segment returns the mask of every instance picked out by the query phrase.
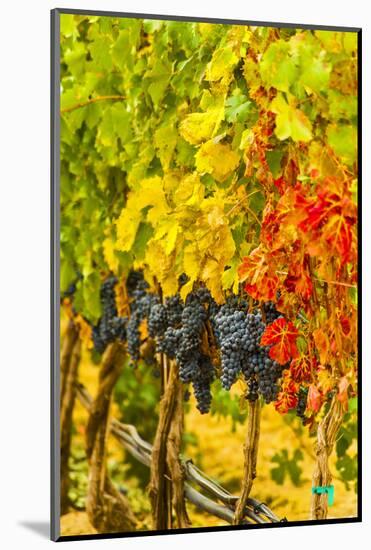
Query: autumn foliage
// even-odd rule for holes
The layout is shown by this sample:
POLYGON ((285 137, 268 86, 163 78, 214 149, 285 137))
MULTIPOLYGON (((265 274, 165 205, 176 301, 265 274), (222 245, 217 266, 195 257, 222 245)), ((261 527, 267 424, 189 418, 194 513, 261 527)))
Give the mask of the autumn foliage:
POLYGON ((281 413, 293 408, 299 386, 308 389, 308 417, 318 413, 329 395, 337 394, 345 410, 348 398, 357 392, 357 34, 342 32, 107 18, 96 25, 84 15, 62 19, 61 114, 61 176, 65 191, 62 197, 61 287, 65 290, 79 271, 85 275, 78 282, 74 307, 88 322, 96 323, 100 315, 99 291, 102 274, 126 275, 131 268, 142 269, 149 283, 159 285, 164 297, 176 294, 179 276, 185 273, 189 281, 180 289, 183 300, 198 283, 207 286, 219 304, 231 293, 244 292, 253 305, 272 300, 283 316, 266 328, 261 343, 270 347, 270 356, 286 368, 277 408, 281 413))

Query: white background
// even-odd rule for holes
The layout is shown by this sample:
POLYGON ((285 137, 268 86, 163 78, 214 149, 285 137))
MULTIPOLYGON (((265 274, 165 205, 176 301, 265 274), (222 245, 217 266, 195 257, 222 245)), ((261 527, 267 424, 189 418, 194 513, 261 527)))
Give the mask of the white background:
MULTIPOLYGON (((366 0, 329 1, 321 0, 262 0, 253 2, 230 0, 218 4, 211 0, 188 0, 180 4, 169 0, 143 1, 94 0, 73 2, 66 0, 59 5, 47 0, 22 1, 4 2, 1 7, 0 54, 0 137, 1 141, 0 186, 0 230, 1 244, 0 293, 1 349, 0 408, 0 546, 6 549, 20 548, 37 549, 55 544, 48 540, 49 496, 49 272, 49 59, 50 45, 49 10, 54 7, 65 7, 270 21, 363 27, 364 41, 364 58, 369 57, 371 50, 366 0)), ((369 247, 371 230, 369 165, 364 168, 363 182, 364 288, 364 348, 363 352, 364 424, 364 524, 357 524, 277 529, 228 533, 229 532, 100 541, 71 542, 69 547, 87 548, 120 547, 135 549, 165 550, 176 544, 179 550, 192 546, 197 549, 211 544, 214 548, 231 546, 285 549, 296 544, 300 549, 334 547, 338 550, 356 546, 362 548, 368 547, 371 539, 370 467, 371 453, 369 437, 370 427, 370 313, 371 309, 369 275, 371 271, 369 247)), ((370 155, 370 85, 371 68, 368 60, 364 67, 363 113, 364 129, 364 151, 370 155)))

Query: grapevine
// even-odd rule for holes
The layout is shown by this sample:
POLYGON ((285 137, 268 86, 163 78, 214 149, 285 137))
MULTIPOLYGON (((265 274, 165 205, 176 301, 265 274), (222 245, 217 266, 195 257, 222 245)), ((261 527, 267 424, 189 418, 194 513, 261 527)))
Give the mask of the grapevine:
MULTIPOLYGON (((301 437, 311 435, 315 441, 313 487, 331 484, 330 453, 337 452, 344 477, 355 481, 356 458, 349 417, 356 409, 358 386, 358 338, 357 75, 358 52, 356 32, 312 30, 64 14, 61 18, 61 165, 61 270, 60 279, 61 315, 70 328, 63 333, 62 388, 63 409, 68 412, 64 430, 63 480, 63 513, 68 509, 68 459, 76 380, 67 384, 68 372, 77 378, 77 359, 101 364, 101 379, 94 406, 98 410, 107 369, 115 369, 104 404, 105 419, 101 419, 98 459, 94 460, 92 447, 86 446, 90 470, 103 456, 111 396, 120 385, 116 404, 127 412, 129 392, 140 395, 140 423, 150 417, 157 428, 152 430, 153 454, 141 459, 150 469, 149 491, 152 529, 185 528, 191 524, 185 500, 193 491, 185 482, 185 466, 180 457, 190 437, 190 422, 212 422, 215 416, 247 419, 238 480, 239 493, 228 513, 229 523, 245 523, 246 504, 266 464, 259 449, 266 438, 263 430, 265 415, 272 414, 301 437), (161 396, 159 403, 151 401, 153 394, 161 396), (339 432, 344 440, 337 444, 339 432)), ((125 499, 119 497, 106 474, 108 490, 98 493, 89 485, 91 523, 113 529, 117 522, 99 518, 100 500, 114 494, 116 505, 128 511, 127 529, 133 529, 136 522, 125 499)), ((326 497, 308 494, 312 519, 326 519, 328 511, 326 497)), ((283 484, 291 449, 287 449, 286 467, 271 475, 283 484)), ((94 436, 87 427, 87 441, 94 436)))

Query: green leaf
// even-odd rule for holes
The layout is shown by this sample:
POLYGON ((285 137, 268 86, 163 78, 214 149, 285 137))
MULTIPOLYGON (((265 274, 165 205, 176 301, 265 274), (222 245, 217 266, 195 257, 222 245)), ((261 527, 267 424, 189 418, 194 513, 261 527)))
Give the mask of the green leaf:
POLYGON ((333 149, 336 155, 340 157, 342 161, 349 165, 353 164, 357 157, 357 129, 355 126, 347 124, 339 124, 335 125, 330 125, 327 130, 328 142, 333 149))
POLYGON ((230 46, 221 48, 215 50, 211 60, 207 67, 206 74, 206 80, 215 82, 219 80, 225 76, 231 71, 238 60, 238 58, 230 46))
POLYGON ((106 71, 110 71, 113 66, 112 56, 110 51, 111 43, 110 39, 106 36, 97 36, 94 41, 90 43, 89 49, 96 69, 100 69, 106 71))
POLYGON ((284 152, 278 149, 274 149, 274 150, 266 152, 266 158, 270 169, 275 179, 279 177, 281 175, 282 171, 281 163, 283 156, 284 152))
POLYGON ((153 235, 154 231, 151 225, 147 223, 141 222, 137 231, 134 243, 132 249, 132 251, 135 256, 137 260, 143 260, 145 255, 146 247, 148 242, 153 235))
POLYGON ((76 43, 72 49, 65 52, 64 58, 72 75, 77 78, 82 77, 86 68, 86 49, 84 43, 80 42, 76 42, 76 43))
POLYGON ((154 134, 154 143, 156 148, 158 152, 158 157, 159 157, 164 170, 164 171, 168 170, 177 143, 178 137, 178 133, 175 126, 175 122, 174 124, 165 125, 158 128, 154 134))
POLYGON ((75 16, 71 14, 61 14, 60 17, 60 29, 61 35, 65 37, 69 37, 73 36, 74 37, 78 35, 77 26, 75 20, 75 16))
POLYGON ((129 112, 128 112, 124 103, 117 101, 111 108, 111 114, 113 125, 113 129, 115 133, 120 139, 123 145, 132 140, 133 136, 131 126, 131 122, 132 118, 129 112))
POLYGON ((337 91, 338 90, 329 89, 327 93, 328 97, 329 107, 329 115, 334 121, 338 121, 342 119, 347 120, 356 120, 357 116, 358 102, 357 97, 352 95, 345 95, 337 91))
POLYGON ((225 107, 225 117, 226 121, 231 123, 240 122, 244 122, 248 117, 251 111, 253 104, 251 101, 247 100, 246 96, 242 94, 232 96, 226 100, 225 107))
POLYGON ((298 74, 298 68, 294 59, 291 55, 291 51, 290 44, 282 40, 278 40, 270 45, 264 54, 259 67, 261 76, 263 81, 266 85, 268 87, 272 86, 281 91, 288 92, 292 84, 297 80, 298 74))
POLYGON ((83 303, 82 313, 85 318, 95 324, 97 322, 101 315, 100 288, 101 283, 100 276, 98 272, 94 272, 87 277, 83 280, 82 289, 82 293, 84 304, 83 303))
POLYGON ((76 271, 72 265, 67 259, 63 259, 61 262, 60 277, 60 291, 63 292, 67 290, 70 285, 70 284, 74 282, 76 278, 76 271))

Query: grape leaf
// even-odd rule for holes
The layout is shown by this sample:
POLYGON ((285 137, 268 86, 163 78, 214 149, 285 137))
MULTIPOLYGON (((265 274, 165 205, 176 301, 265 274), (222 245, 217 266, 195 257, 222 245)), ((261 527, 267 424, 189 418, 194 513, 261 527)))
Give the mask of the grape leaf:
POLYGON ((267 346, 271 345, 269 352, 270 357, 282 365, 286 364, 291 358, 295 358, 299 355, 296 342, 299 335, 298 331, 291 321, 288 321, 282 317, 280 317, 271 324, 267 326, 261 338, 260 344, 267 346))

